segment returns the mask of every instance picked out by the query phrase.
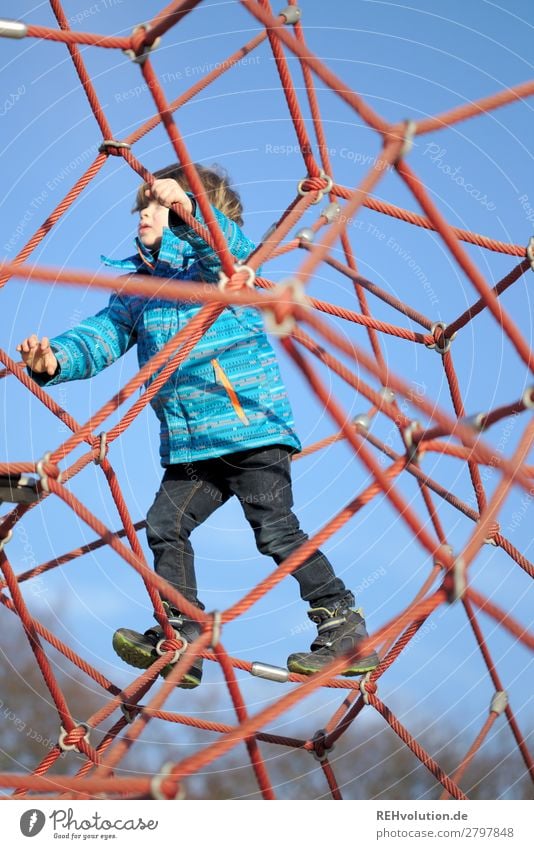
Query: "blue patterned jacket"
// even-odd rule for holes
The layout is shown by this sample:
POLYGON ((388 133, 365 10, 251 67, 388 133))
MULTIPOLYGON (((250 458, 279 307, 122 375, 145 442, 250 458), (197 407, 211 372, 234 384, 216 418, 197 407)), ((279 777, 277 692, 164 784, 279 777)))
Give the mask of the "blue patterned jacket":
MULTIPOLYGON (((151 403, 160 421, 160 453, 162 466, 216 457, 229 453, 275 444, 284 444, 297 451, 302 447, 294 430, 293 416, 274 351, 264 331, 261 315, 256 309, 231 306, 225 309, 153 399, 151 403)), ((139 366, 143 365, 173 337, 198 312, 202 305, 113 293, 106 308, 49 341, 61 368, 54 377, 29 372, 35 381, 47 387, 62 382, 92 377, 111 364, 136 344, 139 366)), ((130 273, 140 273, 182 280, 200 280, 217 283, 221 264, 218 256, 194 231, 178 219, 173 219, 173 229, 165 228, 157 258, 136 238, 137 254, 119 262, 102 257, 105 264, 130 273)), ((245 260, 254 248, 235 222, 213 209, 231 252, 239 260, 245 260)), ((205 223, 197 206, 196 220, 205 223)))

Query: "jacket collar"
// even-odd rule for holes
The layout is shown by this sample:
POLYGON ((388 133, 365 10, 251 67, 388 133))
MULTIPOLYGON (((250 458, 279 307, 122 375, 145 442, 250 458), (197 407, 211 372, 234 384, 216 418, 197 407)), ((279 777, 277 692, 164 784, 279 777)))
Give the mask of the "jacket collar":
POLYGON ((134 241, 137 253, 124 259, 116 260, 101 254, 101 260, 104 265, 125 271, 140 272, 147 274, 162 272, 165 277, 169 269, 176 270, 181 269, 184 265, 188 265, 194 257, 194 252, 189 243, 177 237, 169 228, 165 227, 162 234, 162 239, 158 255, 156 256, 136 237, 134 241))

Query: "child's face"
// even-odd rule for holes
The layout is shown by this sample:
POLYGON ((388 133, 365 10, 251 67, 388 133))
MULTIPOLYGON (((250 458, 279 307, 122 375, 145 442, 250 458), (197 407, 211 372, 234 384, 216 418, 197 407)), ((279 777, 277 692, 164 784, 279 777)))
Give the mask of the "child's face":
POLYGON ((160 246, 164 227, 168 227, 168 208, 161 205, 156 201, 152 199, 147 199, 146 206, 139 210, 138 236, 143 245, 152 250, 157 250, 160 246))

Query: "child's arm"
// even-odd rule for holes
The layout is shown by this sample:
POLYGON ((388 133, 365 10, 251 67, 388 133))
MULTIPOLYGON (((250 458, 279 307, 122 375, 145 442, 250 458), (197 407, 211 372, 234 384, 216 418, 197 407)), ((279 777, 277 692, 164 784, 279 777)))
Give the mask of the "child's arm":
MULTIPOLYGON (((191 228, 170 208, 169 213, 169 227, 177 237, 186 241, 193 247, 196 259, 202 272, 202 278, 210 282, 217 282, 221 268, 221 262, 217 253, 191 228)), ((204 218, 192 195, 186 193, 173 179, 156 180, 150 190, 151 195, 162 205, 170 207, 173 202, 181 203, 187 211, 191 213, 200 224, 206 226, 204 218)), ((211 210, 226 240, 230 253, 238 260, 244 261, 255 248, 255 244, 247 238, 236 222, 230 219, 212 205, 211 210)))
POLYGON ((128 300, 112 294, 108 306, 94 316, 85 319, 78 325, 60 335, 49 340, 45 336, 40 342, 36 335, 28 337, 17 346, 33 380, 39 384, 48 386, 67 381, 93 377, 125 353, 136 342, 136 334, 128 300))

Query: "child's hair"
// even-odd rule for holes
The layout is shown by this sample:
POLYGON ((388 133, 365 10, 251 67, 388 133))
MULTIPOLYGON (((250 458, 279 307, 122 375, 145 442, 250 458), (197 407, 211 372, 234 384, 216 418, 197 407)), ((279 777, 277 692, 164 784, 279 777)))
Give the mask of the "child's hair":
MULTIPOLYGON (((243 208, 239 194, 231 187, 226 173, 217 166, 207 167, 198 164, 194 164, 204 188, 206 196, 210 204, 218 209, 228 217, 236 222, 239 226, 243 226, 243 208)), ((173 164, 154 172, 154 177, 158 179, 173 179, 186 191, 192 191, 181 164, 173 164)), ((147 199, 145 194, 146 184, 142 184, 138 190, 134 207, 132 211, 137 212, 147 206, 147 199)))

